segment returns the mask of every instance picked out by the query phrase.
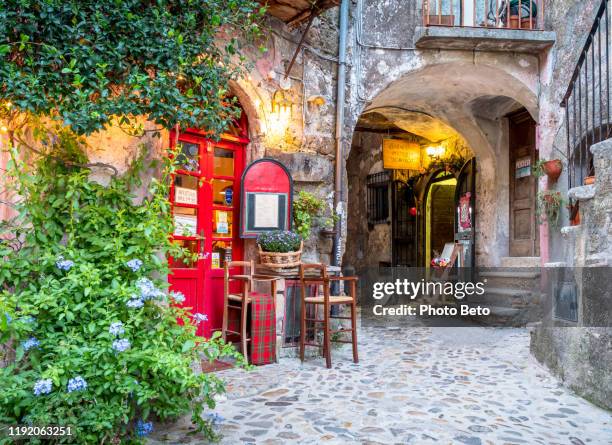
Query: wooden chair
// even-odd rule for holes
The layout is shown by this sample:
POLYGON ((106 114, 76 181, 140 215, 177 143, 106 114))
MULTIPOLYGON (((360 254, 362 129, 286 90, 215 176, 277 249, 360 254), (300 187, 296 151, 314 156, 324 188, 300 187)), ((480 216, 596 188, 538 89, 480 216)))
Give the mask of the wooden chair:
POLYGON ((356 305, 356 287, 357 277, 330 277, 327 273, 326 266, 322 264, 301 264, 299 273, 301 285, 301 319, 300 342, 300 359, 304 362, 305 346, 322 346, 327 368, 331 368, 331 336, 335 333, 351 332, 351 340, 332 340, 337 343, 352 343, 353 361, 358 364, 356 305), (330 283, 334 281, 348 281, 350 290, 348 296, 344 295, 335 296, 330 294, 330 283), (351 317, 330 315, 331 305, 350 305, 351 317), (330 330, 330 319, 351 319, 351 329, 343 328, 334 331, 330 330), (314 339, 312 343, 306 341, 307 322, 313 323, 314 339), (316 342, 318 324, 323 324, 323 345, 316 342), (307 296, 307 286, 317 284, 315 296, 307 296), (309 305, 315 305, 314 318, 308 318, 307 309, 309 305), (323 306, 323 319, 317 319, 317 308, 323 306), (319 295, 318 284, 323 288, 323 295, 319 295), (313 275, 310 271, 315 272, 313 275))
POLYGON ((276 283, 277 277, 254 274, 255 268, 254 261, 232 261, 226 262, 224 269, 224 307, 223 314, 222 335, 223 341, 227 340, 227 333, 232 334, 239 335, 242 346, 242 351, 246 363, 248 363, 248 345, 251 340, 250 336, 247 330, 247 325, 249 309, 251 302, 251 294, 253 291, 255 282, 270 282, 271 294, 274 298, 276 295, 276 283), (229 309, 240 311, 240 324, 239 331, 229 330, 229 309), (240 290, 237 292, 233 292, 229 289, 232 282, 240 282, 240 290), (243 273, 231 275, 229 270, 240 267, 243 269, 243 273))
POLYGON ((248 307, 250 303, 251 280, 254 270, 254 261, 229 261, 225 263, 224 274, 224 305, 222 331, 222 338, 226 341, 228 333, 239 335, 242 345, 242 349, 245 360, 248 364, 248 342, 251 340, 247 333, 247 327, 248 307), (240 327, 238 332, 229 329, 229 309, 240 311, 240 327), (240 290, 237 292, 230 292, 230 284, 234 282, 240 282, 240 290), (230 275, 230 269, 237 267, 243 268, 243 274, 238 274, 230 275))

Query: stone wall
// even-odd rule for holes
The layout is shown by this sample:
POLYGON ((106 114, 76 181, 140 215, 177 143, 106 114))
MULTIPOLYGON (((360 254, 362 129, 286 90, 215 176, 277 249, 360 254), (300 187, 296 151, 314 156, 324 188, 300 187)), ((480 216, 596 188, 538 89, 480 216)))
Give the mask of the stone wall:
POLYGON ((606 276, 598 276, 599 283, 590 282, 585 268, 599 267, 608 269, 612 264, 612 138, 591 147, 595 162, 596 184, 572 188, 568 194, 580 203, 581 225, 563 228, 565 261, 549 263, 550 267, 566 267, 574 269, 577 279, 578 303, 578 324, 564 323, 547 319, 532 332, 531 349, 536 358, 547 366, 580 395, 601 406, 612 409, 612 322, 611 312, 612 298, 609 284, 602 282, 606 276), (593 285, 601 289, 593 292, 593 285))
POLYGON ((353 137, 352 154, 347 163, 348 188, 347 231, 346 247, 343 264, 351 266, 358 270, 370 267, 377 267, 382 262, 391 262, 391 225, 387 223, 382 223, 371 226, 368 223, 368 217, 366 197, 367 190, 366 179, 368 175, 382 172, 382 143, 383 135, 374 133, 359 132, 353 137))

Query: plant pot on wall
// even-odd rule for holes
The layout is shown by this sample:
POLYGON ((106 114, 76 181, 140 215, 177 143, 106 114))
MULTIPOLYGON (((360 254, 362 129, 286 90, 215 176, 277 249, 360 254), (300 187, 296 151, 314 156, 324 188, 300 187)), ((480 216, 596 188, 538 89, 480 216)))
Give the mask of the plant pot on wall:
POLYGON ((561 160, 557 159, 553 159, 555 160, 550 160, 543 163, 542 166, 544 172, 547 176, 550 182, 556 182, 560 176, 563 168, 563 164, 561 160))
POLYGON ((591 185, 595 183, 595 176, 588 176, 583 179, 584 185, 591 185))

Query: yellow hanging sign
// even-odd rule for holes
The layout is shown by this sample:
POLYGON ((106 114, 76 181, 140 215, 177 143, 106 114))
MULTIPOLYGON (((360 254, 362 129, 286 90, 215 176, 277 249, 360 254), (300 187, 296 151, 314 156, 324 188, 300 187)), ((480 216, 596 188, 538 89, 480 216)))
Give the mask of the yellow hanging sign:
POLYGON ((411 170, 419 170, 421 167, 421 152, 419 144, 399 139, 383 139, 383 167, 386 169, 411 170))

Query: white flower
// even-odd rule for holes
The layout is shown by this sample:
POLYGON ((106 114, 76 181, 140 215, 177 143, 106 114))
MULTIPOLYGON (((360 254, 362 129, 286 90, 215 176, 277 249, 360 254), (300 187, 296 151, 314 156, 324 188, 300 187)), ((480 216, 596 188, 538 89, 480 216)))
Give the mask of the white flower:
POLYGON ((193 318, 196 322, 198 324, 204 321, 208 321, 208 318, 206 314, 197 313, 193 313, 193 318))

